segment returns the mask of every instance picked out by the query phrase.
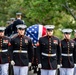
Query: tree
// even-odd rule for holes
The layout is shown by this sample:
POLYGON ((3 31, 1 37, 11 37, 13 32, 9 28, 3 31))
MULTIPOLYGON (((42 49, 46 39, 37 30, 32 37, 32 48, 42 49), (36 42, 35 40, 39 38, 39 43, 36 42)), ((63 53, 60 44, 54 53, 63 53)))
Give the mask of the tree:
POLYGON ((22 12, 22 16, 27 26, 29 26, 37 23, 45 25, 48 24, 54 24, 56 26, 56 30, 59 28, 70 28, 74 29, 76 27, 75 23, 76 25, 75 17, 76 19, 76 9, 75 11, 76 7, 76 5, 75 7, 76 3, 75 0, 70 1, 72 0, 17 0, 19 1, 15 0, 1 0, 0 3, 0 25, 4 25, 4 26, 6 25, 6 21, 10 19, 8 18, 15 17, 15 13, 18 12, 22 12))

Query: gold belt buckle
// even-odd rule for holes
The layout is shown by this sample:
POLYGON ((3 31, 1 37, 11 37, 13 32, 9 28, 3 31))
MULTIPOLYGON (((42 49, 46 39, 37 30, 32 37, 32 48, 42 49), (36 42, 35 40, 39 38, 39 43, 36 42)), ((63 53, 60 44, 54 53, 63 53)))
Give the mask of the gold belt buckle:
POLYGON ((48 54, 48 56, 51 56, 51 54, 48 54))
POLYGON ((19 50, 19 52, 20 54, 22 50, 19 50))
POLYGON ((2 52, 2 50, 0 48, 0 52, 2 52))

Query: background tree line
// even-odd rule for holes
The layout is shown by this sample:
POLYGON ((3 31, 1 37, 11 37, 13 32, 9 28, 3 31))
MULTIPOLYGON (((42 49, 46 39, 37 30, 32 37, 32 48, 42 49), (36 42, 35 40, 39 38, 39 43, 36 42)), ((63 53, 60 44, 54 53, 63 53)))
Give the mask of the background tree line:
POLYGON ((64 28, 70 28, 75 29, 76 27, 76 20, 75 22, 76 18, 76 0, 0 0, 0 26, 6 26, 6 21, 10 19, 11 17, 15 17, 16 12, 22 12, 22 18, 25 22, 28 27, 31 25, 36 24, 38 23, 43 25, 50 24, 54 24, 56 26, 55 29, 55 35, 56 35, 62 38, 61 32, 59 30, 63 29, 64 28))

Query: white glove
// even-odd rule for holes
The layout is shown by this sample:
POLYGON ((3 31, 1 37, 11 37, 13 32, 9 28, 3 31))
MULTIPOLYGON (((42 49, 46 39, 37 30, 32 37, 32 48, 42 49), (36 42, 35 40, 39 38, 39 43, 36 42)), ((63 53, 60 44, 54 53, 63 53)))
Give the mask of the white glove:
POLYGON ((42 65, 40 64, 38 64, 38 68, 42 68, 42 65))
POLYGON ((61 66, 62 65, 57 65, 58 70, 61 66))
POLYGON ((76 64, 73 65, 76 67, 76 64))
POLYGON ((13 65, 14 67, 15 63, 12 59, 11 64, 12 65, 13 65))
POLYGON ((28 65, 30 67, 32 64, 30 61, 28 65))

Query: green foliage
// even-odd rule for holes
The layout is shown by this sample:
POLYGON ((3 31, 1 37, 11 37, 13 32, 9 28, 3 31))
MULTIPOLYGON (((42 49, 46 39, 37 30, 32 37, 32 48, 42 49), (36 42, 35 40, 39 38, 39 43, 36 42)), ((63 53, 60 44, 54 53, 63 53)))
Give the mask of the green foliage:
POLYGON ((65 7, 65 6, 67 3, 71 11, 75 16, 76 12, 76 9, 75 11, 76 7, 76 1, 74 0, 70 1, 72 0, 0 0, 0 26, 6 26, 6 21, 10 19, 8 18, 15 17, 15 13, 18 12, 22 12, 22 18, 25 22, 27 26, 28 26, 39 23, 40 24, 44 25, 49 24, 54 24, 56 27, 56 31, 59 32, 54 34, 62 38, 62 35, 60 34, 63 34, 58 31, 59 27, 61 29, 66 28, 70 28, 75 29, 76 25, 76 20, 75 22, 74 17, 65 7))

